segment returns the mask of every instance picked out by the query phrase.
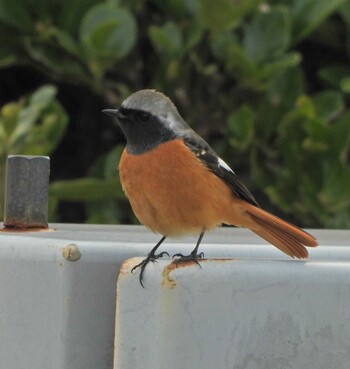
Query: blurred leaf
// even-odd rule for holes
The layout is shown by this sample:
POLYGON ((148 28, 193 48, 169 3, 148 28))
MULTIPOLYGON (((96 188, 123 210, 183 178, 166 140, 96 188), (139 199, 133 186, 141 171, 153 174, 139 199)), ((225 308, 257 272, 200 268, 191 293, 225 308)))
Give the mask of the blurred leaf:
POLYGON ((329 153, 333 155, 339 162, 343 164, 348 162, 348 156, 350 149, 350 112, 346 111, 343 115, 332 124, 330 125, 328 130, 327 137, 329 144, 329 153))
POLYGON ((196 16, 200 5, 201 0, 166 0, 168 1, 160 0, 154 0, 151 2, 155 4, 166 14, 170 14, 175 17, 180 19, 184 17, 192 16, 196 16))
POLYGON ((19 102, 13 102, 6 104, 1 108, 0 117, 0 126, 2 126, 4 131, 4 133, 8 138, 12 133, 13 131, 16 127, 18 116, 23 106, 23 101, 19 102))
POLYGON ((311 98, 307 96, 302 96, 297 99, 295 108, 287 114, 284 115, 278 128, 278 149, 282 156, 284 162, 282 175, 284 179, 289 181, 292 186, 296 186, 300 180, 303 170, 301 164, 302 156, 301 147, 306 135, 305 129, 307 124, 312 128, 315 124, 319 124, 316 117, 316 113, 311 98))
POLYGON ((25 8, 35 21, 49 18, 48 15, 52 15, 51 16, 53 19, 56 15, 57 10, 59 1, 55 0, 48 1, 46 0, 15 0, 20 3, 21 3, 22 7, 25 8))
POLYGON ((233 2, 230 0, 216 0, 214 6, 212 0, 200 0, 199 15, 202 23, 211 31, 215 33, 225 30, 230 30, 240 25, 243 21, 245 15, 253 11, 262 0, 249 0, 233 2))
POLYGON ((56 100, 55 102, 56 88, 48 85, 40 88, 30 96, 27 103, 10 121, 12 126, 8 139, 7 146, 11 154, 34 155, 48 155, 57 145, 61 139, 67 125, 68 119, 64 111, 56 100))
POLYGON ((313 101, 317 114, 321 119, 328 120, 333 119, 344 109, 344 105, 343 96, 338 92, 329 90, 325 90, 313 96, 313 101))
POLYGON ((204 32, 204 28, 202 24, 199 22, 193 21, 189 26, 186 32, 186 35, 184 45, 184 51, 191 51, 200 41, 202 37, 204 32))
POLYGON ((90 55, 113 58, 113 60, 124 57, 132 48, 136 41, 136 24, 131 12, 110 2, 97 5, 89 9, 82 21, 80 29, 80 37, 90 55))
POLYGON ((67 123, 68 121, 67 116, 61 113, 61 109, 57 103, 53 103, 51 107, 51 112, 45 115, 40 123, 40 126, 35 126, 30 133, 27 138, 24 146, 21 152, 25 155, 46 155, 52 152, 61 140, 66 128, 67 123))
POLYGON ((287 111, 294 107, 295 102, 299 96, 303 93, 303 78, 302 73, 300 68, 296 67, 292 68, 288 68, 278 73, 271 77, 268 83, 267 95, 271 104, 276 108, 282 106, 284 111, 287 111))
POLYGON ((303 123, 304 123, 303 136, 300 141, 301 143, 301 148, 306 152, 317 155, 322 154, 327 154, 328 150, 329 150, 329 146, 327 142, 327 134, 328 132, 327 127, 323 119, 317 119, 305 119, 303 123))
POLYGON ((272 62, 267 63, 262 66, 259 71, 259 77, 263 79, 267 78, 271 76, 276 73, 295 66, 299 65, 301 58, 299 53, 288 53, 290 54, 285 54, 279 58, 277 58, 272 62))
POLYGON ((182 35, 179 29, 175 23, 171 22, 167 22, 164 26, 160 27, 156 26, 151 26, 148 31, 150 39, 157 50, 162 54, 164 54, 169 57, 179 56, 183 45, 182 35))
POLYGON ((32 22, 29 10, 26 6, 27 5, 25 1, 0 0, 0 21, 12 26, 25 33, 30 31, 32 28, 32 22))
POLYGON ((251 108, 247 105, 243 105, 238 111, 232 114, 228 118, 228 132, 230 137, 229 141, 231 145, 239 150, 246 150, 251 143, 253 137, 254 127, 255 115, 251 108))
POLYGON ((213 9, 213 5, 212 1, 208 0, 202 0, 200 3, 200 16, 204 25, 209 28, 210 31, 216 32, 224 29, 228 29, 236 25, 237 25, 237 11, 234 6, 230 0, 217 0, 215 3, 215 9, 213 9))
POLYGON ((59 7, 56 15, 57 17, 57 23, 60 29, 65 31, 72 35, 76 35, 78 33, 81 20, 85 14, 92 6, 96 4, 97 0, 69 0, 69 6, 63 6, 59 7))
POLYGON ((29 99, 29 105, 31 105, 37 109, 41 109, 51 102, 55 96, 57 92, 57 90, 54 86, 48 85, 42 87, 32 94, 29 99))
POLYGON ((116 198, 118 194, 118 188, 121 186, 118 178, 112 178, 105 180, 94 178, 87 178, 76 179, 72 180, 58 181, 51 183, 49 190, 50 195, 62 200, 73 201, 99 201, 99 200, 116 198))
POLYGON ((229 57, 229 53, 228 51, 230 46, 234 44, 238 44, 238 39, 235 34, 231 31, 225 31, 227 30, 217 33, 213 38, 211 44, 211 49, 215 57, 216 57, 220 60, 225 62, 227 61, 229 57))
POLYGON ((267 186, 264 191, 269 198, 272 203, 277 204, 279 208, 286 212, 290 212, 292 208, 292 204, 288 201, 286 196, 285 195, 284 197, 285 193, 281 192, 279 187, 273 186, 267 186))
POLYGON ((258 107, 256 121, 260 123, 256 125, 257 135, 263 140, 269 141, 276 133, 276 129, 287 112, 288 112, 294 109, 297 99, 303 92, 303 76, 300 67, 294 67, 278 72, 270 77, 267 83, 267 90, 265 98, 261 102, 258 107))
POLYGON ((280 55, 287 50, 290 42, 290 34, 291 28, 289 10, 285 7, 276 7, 266 12, 257 14, 250 23, 245 26, 244 31, 243 47, 247 56, 256 64, 260 64, 266 61, 271 60, 280 55))
POLYGON ((333 1, 325 0, 295 0, 292 4, 292 8, 291 8, 293 20, 293 41, 298 42, 307 36, 317 28, 321 23, 324 20, 336 10, 343 4, 348 0, 331 0, 333 1))
POLYGON ((40 42, 34 42, 32 43, 28 40, 25 44, 26 50, 31 58, 38 63, 38 65, 44 66, 46 70, 50 70, 51 71, 58 76, 66 78, 69 77, 71 78, 71 82, 79 81, 80 82, 87 82, 87 69, 83 67, 83 64, 75 57, 73 57, 69 54, 62 52, 62 48, 55 45, 50 45, 40 42))
POLYGON ((214 38, 211 46, 213 54, 221 61, 225 63, 225 68, 230 71, 233 71, 243 79, 245 78, 250 79, 255 76, 256 72, 256 68, 252 62, 247 56, 233 33, 225 31, 226 32, 221 32, 214 38))
POLYGON ((322 192, 318 196, 323 205, 330 209, 335 213, 345 209, 349 210, 350 202, 350 169, 342 165, 338 165, 333 168, 331 175, 327 178, 327 182, 322 192))
POLYGON ((9 146, 14 153, 18 153, 22 151, 24 147, 29 134, 32 129, 39 118, 42 111, 46 106, 53 98, 56 92, 56 88, 52 86, 44 86, 38 90, 30 97, 27 105, 19 112, 18 121, 10 137, 9 142, 9 146))
POLYGON ((340 87, 342 92, 346 93, 350 93, 350 77, 345 77, 347 78, 343 78, 340 83, 340 87))
POLYGON ((51 35, 55 38, 60 46, 64 49, 71 54, 77 56, 75 57, 80 57, 81 53, 80 47, 76 41, 71 37, 71 35, 64 31, 53 27, 50 30, 51 35))
POLYGON ((345 1, 339 8, 338 11, 341 16, 346 24, 348 28, 349 32, 350 30, 350 3, 349 1, 345 1))
POLYGON ((300 117, 309 119, 313 119, 316 118, 316 113, 315 108, 313 104, 312 99, 310 96, 306 95, 301 95, 296 101, 295 108, 294 110, 290 112, 290 116, 299 118, 300 117))
POLYGON ((336 88, 340 88, 341 86, 342 81, 347 78, 350 78, 350 67, 346 65, 342 65, 340 64, 338 65, 333 65, 325 67, 319 70, 318 74, 320 78, 329 83, 332 87, 336 88))

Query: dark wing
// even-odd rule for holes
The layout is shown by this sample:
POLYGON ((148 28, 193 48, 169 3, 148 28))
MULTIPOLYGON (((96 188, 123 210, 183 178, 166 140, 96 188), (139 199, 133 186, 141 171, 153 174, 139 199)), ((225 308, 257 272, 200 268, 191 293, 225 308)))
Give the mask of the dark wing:
POLYGON ((260 207, 254 197, 242 182, 238 178, 229 166, 220 158, 218 156, 205 141, 196 134, 193 136, 191 131, 191 135, 184 137, 184 142, 189 149, 207 166, 209 170, 222 179, 229 185, 232 190, 234 194, 250 203, 255 206, 260 207))

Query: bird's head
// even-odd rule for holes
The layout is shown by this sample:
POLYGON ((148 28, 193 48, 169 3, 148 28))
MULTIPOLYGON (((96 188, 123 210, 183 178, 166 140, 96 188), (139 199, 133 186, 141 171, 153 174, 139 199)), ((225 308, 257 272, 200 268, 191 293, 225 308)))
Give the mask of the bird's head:
POLYGON ((125 100, 118 109, 106 109, 102 111, 109 115, 116 117, 121 128, 127 140, 127 149, 130 153, 137 154, 141 154, 156 147, 162 143, 176 138, 185 136, 190 129, 181 117, 172 101, 168 97, 161 93, 154 90, 145 89, 134 93, 125 100))

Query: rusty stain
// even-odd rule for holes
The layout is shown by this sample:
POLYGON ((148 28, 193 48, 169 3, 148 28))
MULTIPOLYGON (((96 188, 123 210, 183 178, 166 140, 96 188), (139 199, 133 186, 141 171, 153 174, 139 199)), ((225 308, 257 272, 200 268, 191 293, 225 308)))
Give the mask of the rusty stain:
POLYGON ((171 271, 175 269, 173 262, 164 268, 162 274, 162 286, 165 287, 172 289, 176 287, 176 281, 172 278, 170 276, 171 271))
MULTIPOLYGON (((198 265, 196 262, 192 261, 179 261, 175 260, 171 263, 175 265, 175 268, 172 269, 179 268, 189 267, 193 266, 198 265)), ((201 262, 207 259, 201 259, 197 261, 199 262, 199 261, 201 262)))
POLYGON ((211 261, 220 262, 231 262, 229 261, 238 260, 234 258, 208 258, 206 259, 201 259, 201 262, 213 262, 211 261))
POLYGON ((136 257, 125 260, 122 264, 119 273, 119 275, 123 276, 128 274, 132 271, 130 270, 137 264, 135 263, 139 261, 139 258, 136 257))
MULTIPOLYGON (((189 267, 198 265, 196 262, 192 261, 188 261, 180 262, 175 260, 164 268, 162 274, 162 286, 165 287, 172 289, 176 287, 176 283, 175 279, 170 276, 170 274, 174 269, 189 267)), ((229 258, 209 258, 207 259, 202 259, 198 260, 198 262, 203 263, 215 261, 216 262, 226 262, 234 260, 235 259, 229 258)))
MULTIPOLYGON (((193 261, 188 261, 180 262, 175 260, 169 264, 163 269, 162 276, 162 286, 167 287, 172 289, 176 287, 176 283, 175 279, 170 276, 170 273, 175 269, 188 267, 199 266, 193 261)), ((123 262, 119 271, 119 276, 125 276, 129 274, 134 266, 139 263, 140 257, 135 257, 126 260, 123 262)), ((225 262, 235 260, 231 258, 210 258, 208 259, 199 259, 199 263, 211 262, 212 261, 221 262, 225 262)))
POLYGON ((120 268, 119 274, 121 275, 125 275, 130 273, 132 268, 136 265, 139 264, 140 258, 136 257, 137 258, 132 258, 125 260, 120 268))
MULTIPOLYGON (((172 289, 176 287, 176 283, 175 279, 170 276, 170 273, 174 270, 178 268, 181 268, 190 267, 198 264, 194 263, 196 262, 190 261, 179 262, 175 260, 164 268, 162 274, 162 285, 163 287, 167 287, 172 289)), ((201 260, 202 261, 205 259, 201 260)))
POLYGON ((36 232, 51 232, 56 230, 50 228, 34 227, 27 228, 23 227, 4 226, 4 227, 0 229, 0 232, 5 233, 17 233, 36 232))
POLYGON ((72 243, 65 246, 62 250, 62 256, 68 261, 74 262, 79 260, 80 259, 82 255, 77 245, 72 243))

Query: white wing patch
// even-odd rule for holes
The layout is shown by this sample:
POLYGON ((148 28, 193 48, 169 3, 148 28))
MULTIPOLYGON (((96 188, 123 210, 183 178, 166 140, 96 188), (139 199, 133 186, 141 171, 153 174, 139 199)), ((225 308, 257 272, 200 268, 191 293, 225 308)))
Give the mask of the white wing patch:
POLYGON ((230 172, 234 173, 234 171, 220 158, 218 158, 218 162, 219 166, 220 166, 230 172))

